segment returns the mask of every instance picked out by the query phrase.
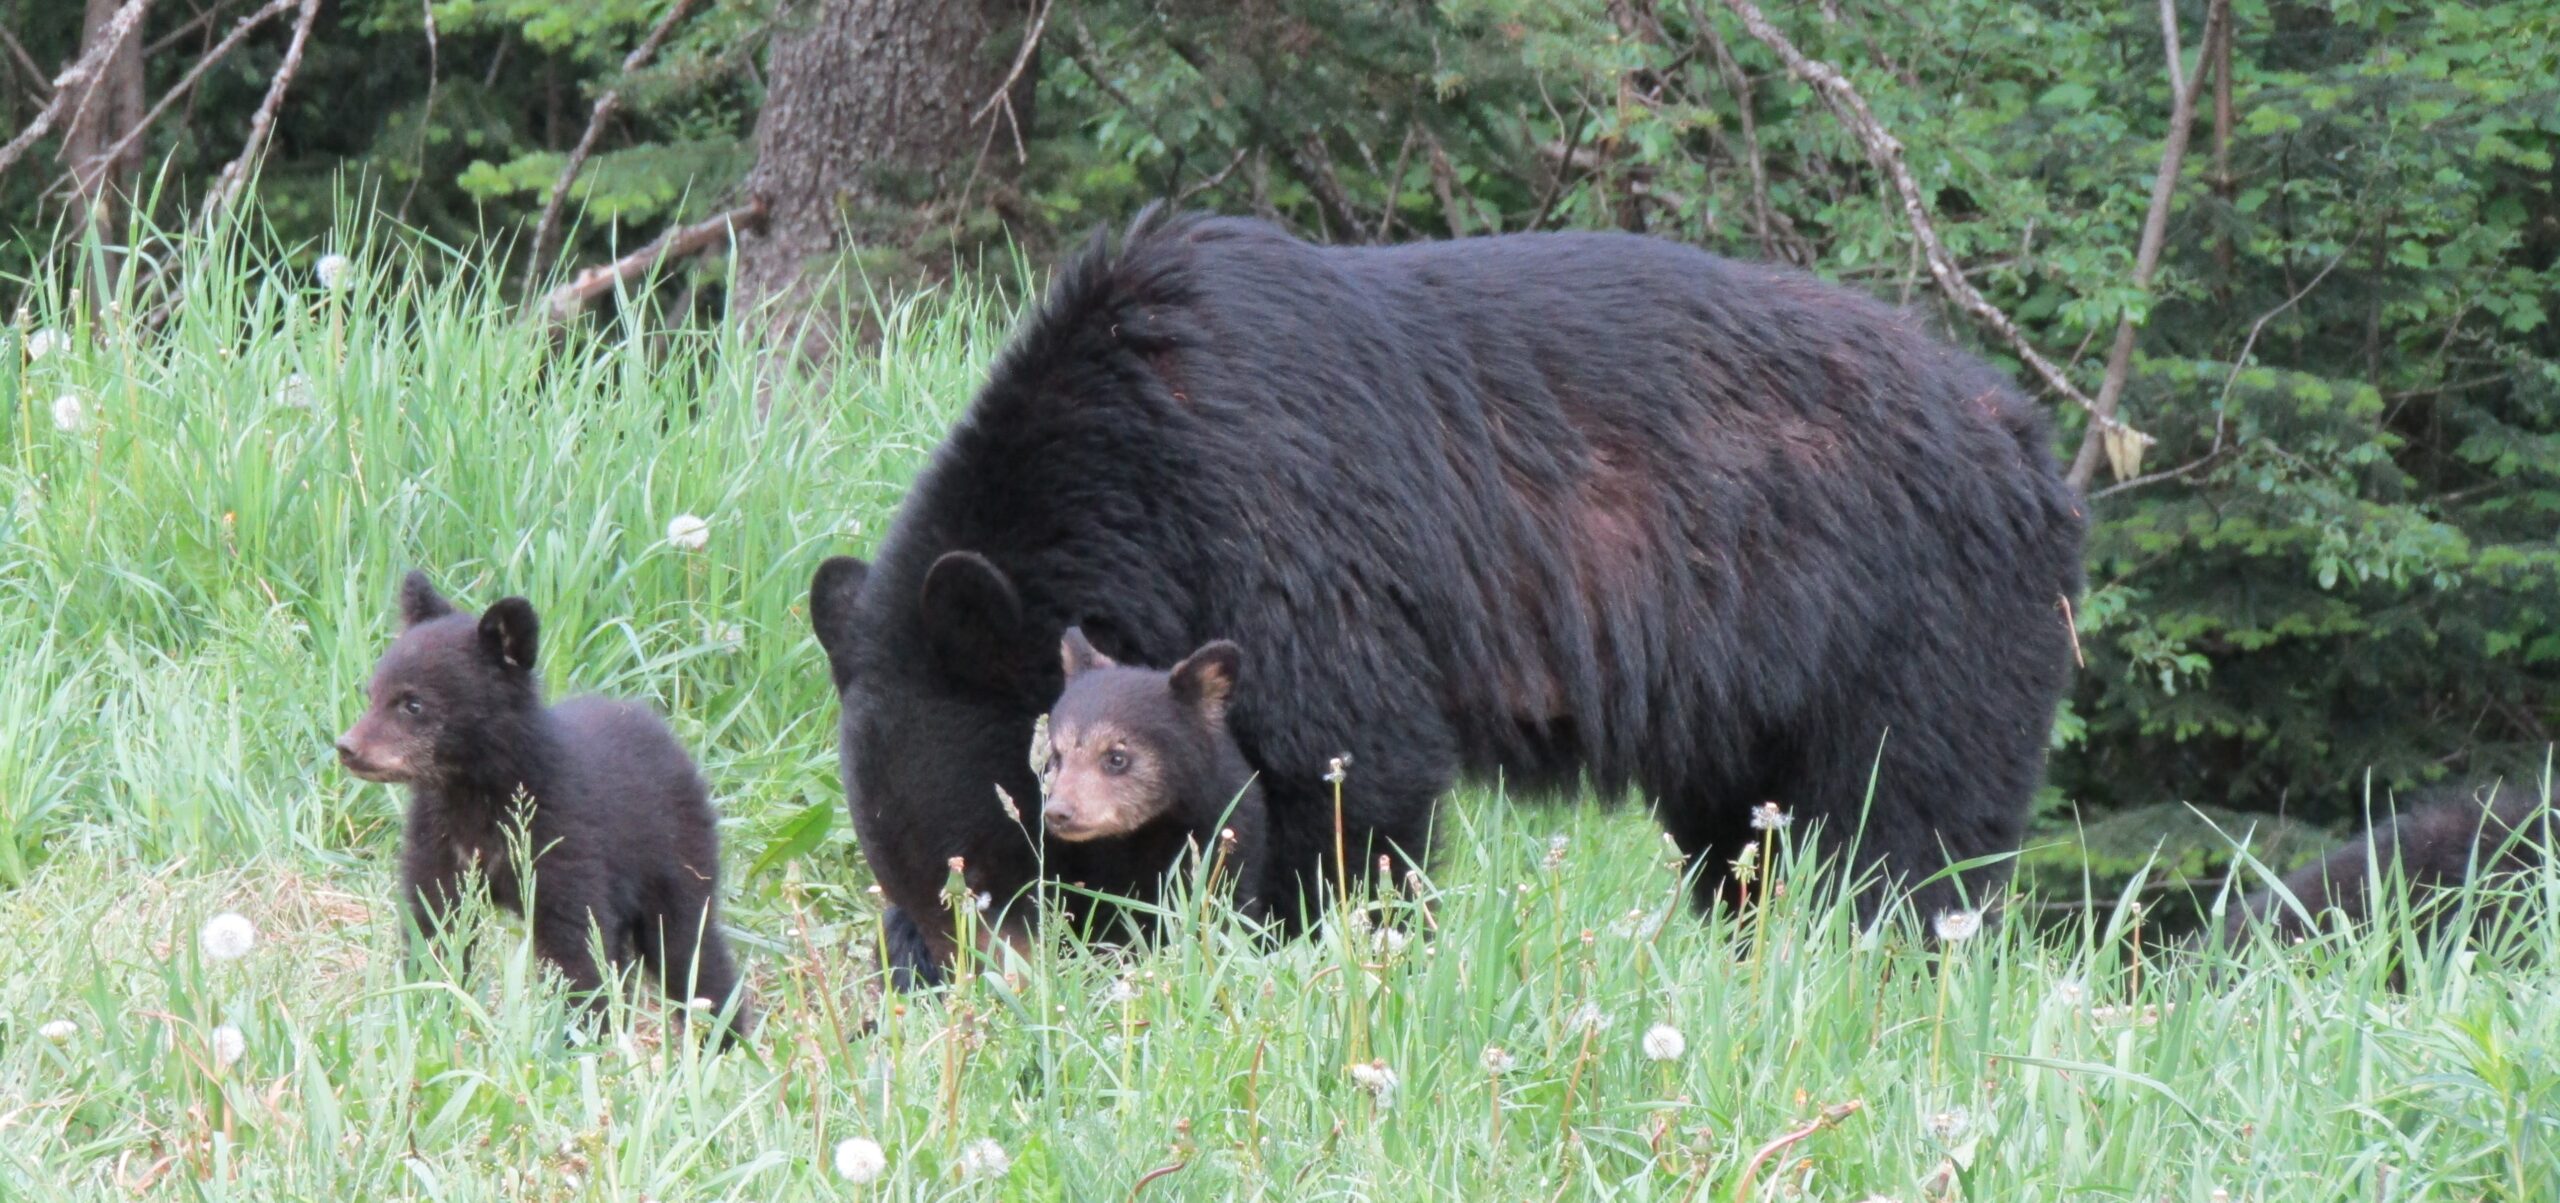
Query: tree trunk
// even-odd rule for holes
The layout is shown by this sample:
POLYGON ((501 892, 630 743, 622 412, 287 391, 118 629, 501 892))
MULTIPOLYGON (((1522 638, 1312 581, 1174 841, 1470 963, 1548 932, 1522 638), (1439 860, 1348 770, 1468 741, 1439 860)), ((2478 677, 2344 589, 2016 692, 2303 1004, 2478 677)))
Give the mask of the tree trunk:
MULTIPOLYGON (((123 242, 127 212, 141 165, 143 149, 140 138, 120 153, 110 153, 146 112, 142 30, 136 25, 98 68, 92 89, 72 85, 87 92, 73 99, 69 124, 65 127, 61 158, 70 175, 77 219, 110 248, 123 242)), ((100 39, 113 35, 110 23, 122 0, 86 0, 82 40, 84 54, 100 39)), ((110 261, 105 268, 111 274, 116 266, 110 261)))
MULTIPOLYGON (((1012 71, 1028 6, 1021 0, 800 0, 785 15, 770 52, 769 87, 756 129, 757 160, 744 189, 766 206, 762 228, 739 238, 735 308, 761 312, 769 335, 823 354, 826 309, 841 294, 859 295, 866 281, 839 257, 869 247, 892 253, 860 263, 875 287, 883 270, 902 275, 946 263, 924 234, 964 217, 953 203, 981 173, 1000 173, 1013 162, 1013 136, 1003 102, 979 115, 1012 71)), ((1015 81, 1012 118, 1027 123, 1026 69, 1015 81)))

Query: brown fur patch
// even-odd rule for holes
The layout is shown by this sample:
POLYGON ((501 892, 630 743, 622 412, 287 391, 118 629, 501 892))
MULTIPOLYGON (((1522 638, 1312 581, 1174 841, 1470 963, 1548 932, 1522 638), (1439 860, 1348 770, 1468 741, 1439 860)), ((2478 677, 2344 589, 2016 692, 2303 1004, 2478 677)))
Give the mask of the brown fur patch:
POLYGON ((1156 818, 1173 805, 1174 799, 1167 796, 1162 764, 1153 753, 1116 726, 1106 724, 1087 729, 1052 729, 1051 739, 1058 766, 1042 811, 1051 836, 1071 841, 1082 841, 1129 833, 1156 818), (1130 758, 1128 769, 1116 775, 1106 769, 1107 758, 1116 751, 1130 758))

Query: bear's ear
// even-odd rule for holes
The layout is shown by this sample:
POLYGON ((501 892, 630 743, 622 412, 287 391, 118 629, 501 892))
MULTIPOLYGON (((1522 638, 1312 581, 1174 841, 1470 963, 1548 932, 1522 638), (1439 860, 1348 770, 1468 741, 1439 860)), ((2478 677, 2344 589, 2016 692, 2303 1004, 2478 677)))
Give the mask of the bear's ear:
POLYGON ((822 562, 812 580, 809 603, 809 617, 814 632, 828 658, 835 687, 840 694, 851 678, 858 633, 854 618, 856 600, 868 574, 868 564, 850 556, 834 556, 822 562))
POLYGON ((1096 650, 1085 636, 1080 627, 1069 627, 1062 636, 1061 655, 1065 675, 1070 679, 1090 669, 1115 667, 1117 663, 1096 650))
POLYGON ((405 575, 399 593, 400 614, 404 629, 454 612, 449 601, 437 591, 423 571, 413 569, 405 575))
POLYGON ((490 606, 480 619, 478 634, 483 648, 505 669, 516 671, 530 671, 536 654, 539 623, 535 610, 525 598, 511 596, 502 599, 490 606))
POLYGON ((1029 632, 1019 594, 1006 574, 989 560, 973 552, 960 551, 943 554, 928 570, 921 591, 922 620, 936 665, 961 682, 998 694, 1026 693, 1043 653, 1039 640, 1029 632))
POLYGON ((1196 708, 1212 723, 1223 722, 1241 667, 1241 649, 1232 642, 1220 640, 1207 644, 1175 666, 1170 673, 1170 685, 1177 701, 1196 708))

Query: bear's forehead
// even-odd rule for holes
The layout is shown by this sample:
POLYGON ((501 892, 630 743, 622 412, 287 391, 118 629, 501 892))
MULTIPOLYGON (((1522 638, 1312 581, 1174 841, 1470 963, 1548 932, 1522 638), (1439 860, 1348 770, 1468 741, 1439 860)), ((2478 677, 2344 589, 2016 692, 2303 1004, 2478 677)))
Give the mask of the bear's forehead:
POLYGON ((402 632, 378 662, 372 679, 378 684, 406 682, 430 682, 446 678, 470 665, 477 650, 477 623, 467 615, 452 615, 425 622, 402 632))
POLYGON ((1051 714, 1051 737, 1061 748, 1070 749, 1122 741, 1162 742, 1179 732, 1180 710, 1164 674, 1144 670, 1096 668, 1078 676, 1066 689, 1051 714))

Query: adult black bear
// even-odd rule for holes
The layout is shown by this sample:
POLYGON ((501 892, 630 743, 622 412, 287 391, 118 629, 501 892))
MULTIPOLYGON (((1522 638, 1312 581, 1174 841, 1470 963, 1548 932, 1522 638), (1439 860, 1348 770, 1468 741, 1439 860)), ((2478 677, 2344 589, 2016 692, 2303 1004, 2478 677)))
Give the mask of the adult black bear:
MULTIPOLYGON (((639 704, 588 695, 545 707, 535 666, 539 619, 525 598, 505 597, 478 616, 457 609, 414 570, 400 591, 401 631, 373 671, 366 712, 335 743, 344 767, 364 780, 407 785, 411 794, 402 847, 402 894, 411 929, 433 936, 460 897, 466 868, 479 867, 494 904, 526 914, 528 885, 508 832, 521 815, 533 863, 530 927, 536 948, 592 1007, 604 980, 588 941, 595 931, 616 966, 637 957, 678 1004, 701 998, 726 1006, 740 986, 726 941, 717 924, 718 834, 706 787, 682 746, 653 712, 639 704)), ((725 1044, 752 1023, 749 1001, 739 996, 725 1044)))
MULTIPOLYGON (((2055 465, 2045 420, 1998 372, 1930 338, 1894 310, 1789 270, 1732 262, 1665 241, 1617 234, 1533 234, 1376 248, 1314 247, 1257 221, 1149 214, 1065 267, 908 496, 872 565, 836 557, 815 574, 811 618, 840 695, 843 780, 864 852, 900 920, 891 942, 949 957, 953 937, 938 893, 959 856, 972 889, 1006 900, 1035 876, 1037 840, 996 797, 1032 798, 1031 722, 1059 692, 1058 636, 1074 624, 1115 659, 1167 664, 1213 638, 1233 639, 1255 668, 1228 721, 1264 788, 1274 863, 1298 874, 1299 894, 1274 908, 1293 921, 1322 904, 1313 871, 1334 854, 1329 760, 1350 753, 1344 804, 1353 868, 1424 853, 1435 801, 1462 776, 1528 789, 1642 790, 1701 873, 1700 900, 1720 894, 1756 803, 1774 799, 1903 883, 2018 845, 2070 659, 2067 600, 2079 586, 2083 521, 2055 465)), ((1924 911, 1956 905, 1958 883, 1945 878, 1919 892, 1924 911)), ((1965 879, 1976 898, 2005 871, 1995 865, 1965 879)))

